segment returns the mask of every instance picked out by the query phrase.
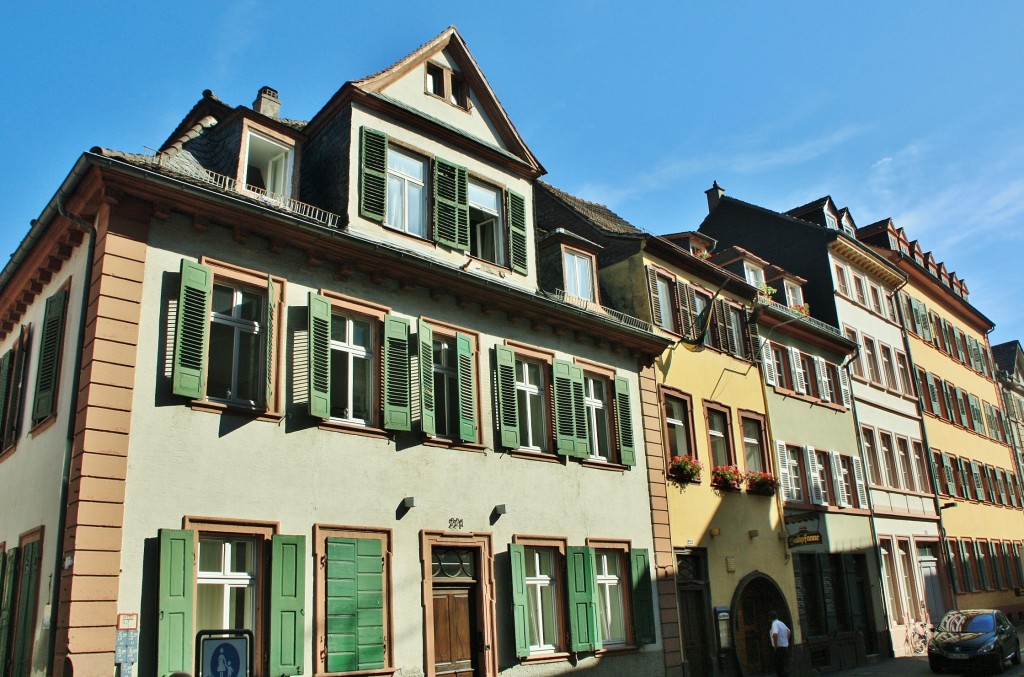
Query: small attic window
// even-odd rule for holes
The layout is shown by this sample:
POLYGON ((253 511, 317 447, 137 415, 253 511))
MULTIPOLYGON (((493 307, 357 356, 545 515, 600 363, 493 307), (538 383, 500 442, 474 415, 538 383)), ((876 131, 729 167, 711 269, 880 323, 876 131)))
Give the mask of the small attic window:
POLYGON ((427 63, 425 74, 425 92, 444 100, 453 105, 464 110, 469 110, 469 89, 461 75, 450 69, 435 63, 427 63))
POLYGON ((826 212, 825 215, 826 224, 829 229, 838 230, 838 223, 836 219, 833 215, 826 212))
POLYGON ((785 279, 784 284, 787 305, 791 307, 796 306, 803 305, 804 301, 803 300, 802 287, 794 282, 785 279))
POLYGON ((248 189, 286 197, 290 195, 291 148, 255 133, 250 132, 247 139, 245 184, 248 189))
POLYGON ((842 222, 842 228, 844 232, 852 237, 855 235, 854 229, 852 223, 848 221, 845 217, 842 222))
POLYGON ((765 283, 765 279, 763 270, 749 262, 745 261, 743 265, 744 269, 744 276, 747 282, 756 288, 761 288, 765 283))

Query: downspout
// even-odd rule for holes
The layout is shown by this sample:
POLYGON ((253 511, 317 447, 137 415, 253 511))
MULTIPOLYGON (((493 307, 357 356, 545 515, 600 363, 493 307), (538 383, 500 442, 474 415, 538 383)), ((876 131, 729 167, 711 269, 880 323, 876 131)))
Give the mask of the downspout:
MULTIPOLYGON (((88 253, 85 268, 79 318, 78 339, 76 344, 74 369, 72 373, 72 405, 69 409, 67 436, 63 462, 59 508, 58 533, 59 542, 63 544, 67 523, 69 485, 75 426, 81 376, 82 358, 86 327, 86 316, 91 287, 92 271, 96 245, 96 227, 79 216, 67 211, 64 204, 64 195, 57 195, 57 208, 60 215, 84 229, 89 237, 88 253)), ((53 673, 56 645, 56 632, 60 598, 60 588, 61 574, 65 568, 63 545, 55 549, 55 562, 54 569, 56 581, 51 596, 50 633, 46 675, 53 673)))
MULTIPOLYGON (((918 384, 918 408, 921 418, 920 428, 922 439, 923 453, 927 454, 930 482, 933 494, 933 500, 938 518, 938 526, 941 539, 939 558, 945 563, 947 574, 947 585, 952 601, 952 608, 958 608, 957 596, 953 582, 955 570, 948 556, 949 552, 946 532, 942 519, 942 509, 939 499, 939 489, 933 452, 928 439, 925 423, 923 384, 918 384)), ((903 341, 912 378, 916 373, 916 366, 914 361, 902 303, 892 299, 897 309, 903 341)), ((892 298, 909 283, 909 279, 892 291, 892 298)))

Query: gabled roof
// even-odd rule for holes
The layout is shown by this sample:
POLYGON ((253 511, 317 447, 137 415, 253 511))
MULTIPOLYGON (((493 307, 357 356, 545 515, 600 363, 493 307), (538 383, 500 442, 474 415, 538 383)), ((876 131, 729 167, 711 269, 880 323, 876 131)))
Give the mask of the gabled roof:
POLYGON ((544 173, 543 168, 521 137, 468 48, 463 38, 454 26, 450 26, 433 39, 390 66, 374 74, 348 84, 367 94, 380 94, 387 86, 427 61, 434 55, 446 50, 457 65, 460 73, 467 82, 501 138, 512 154, 544 173))
POLYGON ((799 216, 823 210, 827 204, 831 203, 834 209, 834 203, 829 195, 827 195, 800 206, 789 210, 783 213, 790 216, 799 216))
POLYGON ((613 212, 607 207, 601 204, 588 201, 565 192, 543 181, 538 180, 535 185, 535 189, 543 190, 588 221, 592 226, 609 235, 621 235, 642 236, 646 233, 613 212))
POLYGON ((1012 375, 1015 372, 1018 356, 1024 354, 1020 342, 1016 340, 1012 340, 1001 344, 991 346, 992 353, 999 370, 1007 372, 1012 375))

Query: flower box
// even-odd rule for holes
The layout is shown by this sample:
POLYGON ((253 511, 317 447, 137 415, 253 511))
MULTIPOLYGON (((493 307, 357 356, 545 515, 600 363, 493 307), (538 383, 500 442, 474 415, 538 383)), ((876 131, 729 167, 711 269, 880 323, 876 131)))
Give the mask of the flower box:
POLYGON ((778 487, 778 481, 776 477, 770 473, 757 471, 752 471, 746 474, 746 488, 748 493, 760 495, 774 495, 778 487))
POLYGON ((735 466, 731 466, 723 465, 712 468, 711 481, 712 486, 718 489, 726 491, 739 491, 744 479, 744 474, 735 466))
POLYGON ((702 465, 700 461, 694 457, 689 455, 683 456, 674 456, 671 461, 668 471, 669 478, 674 481, 681 484, 686 483, 699 483, 701 479, 702 465))

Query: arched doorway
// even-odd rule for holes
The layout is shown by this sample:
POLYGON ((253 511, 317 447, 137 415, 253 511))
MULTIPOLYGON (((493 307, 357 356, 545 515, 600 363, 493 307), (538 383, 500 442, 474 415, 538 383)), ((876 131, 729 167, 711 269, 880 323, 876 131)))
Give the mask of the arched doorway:
POLYGON ((760 572, 752 572, 741 580, 734 593, 732 604, 733 634, 737 660, 740 674, 746 676, 774 673, 773 654, 769 637, 770 624, 769 613, 774 610, 788 627, 793 628, 791 615, 781 590, 774 580, 760 572))

